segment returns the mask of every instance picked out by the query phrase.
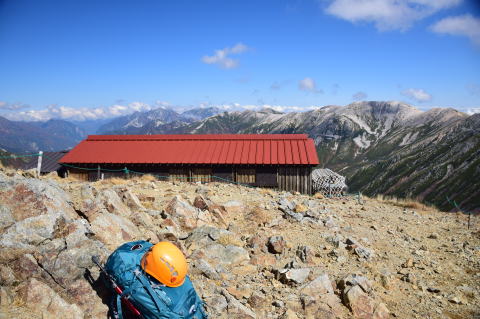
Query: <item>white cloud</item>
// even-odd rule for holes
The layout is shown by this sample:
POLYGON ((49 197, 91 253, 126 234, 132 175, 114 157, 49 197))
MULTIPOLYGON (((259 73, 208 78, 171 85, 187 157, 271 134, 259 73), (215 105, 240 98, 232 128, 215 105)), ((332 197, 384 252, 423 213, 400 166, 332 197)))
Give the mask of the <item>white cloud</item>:
POLYGON ((447 34, 452 35, 464 36, 470 39, 470 41, 476 45, 480 46, 480 18, 476 18, 469 14, 464 15, 444 18, 436 23, 431 27, 431 30, 437 33, 447 34))
POLYGON ((462 2, 462 0, 334 0, 326 7, 325 12, 336 17, 355 23, 362 22, 373 23, 377 29, 381 31, 390 30, 405 30, 411 27, 415 22, 431 15, 443 9, 455 6, 462 2))
POLYGON ((157 100, 153 106, 140 102, 133 102, 125 105, 115 104, 107 107, 87 108, 86 107, 76 108, 66 106, 50 105, 43 109, 22 111, 18 112, 12 112, 4 114, 9 120, 32 121, 45 121, 54 118, 70 120, 79 120, 77 121, 90 120, 103 119, 126 115, 139 111, 147 111, 161 107, 165 107, 170 104, 157 100))
POLYGON ((300 90, 316 93, 323 93, 323 90, 319 89, 317 89, 315 80, 309 77, 303 78, 305 79, 300 80, 298 85, 300 90))
POLYGON ((0 101, 0 110, 18 110, 28 108, 31 106, 26 104, 25 104, 17 102, 18 103, 8 103, 4 101, 0 101))
POLYGON ((432 98, 431 94, 428 93, 422 89, 411 88, 402 91, 401 94, 411 99, 421 103, 424 102, 430 101, 432 98))
POLYGON ((478 108, 470 108, 465 111, 467 114, 471 115, 475 114, 480 113, 480 107, 478 108))
POLYGON ((210 56, 203 56, 202 61, 207 64, 215 64, 222 68, 226 69, 230 69, 238 67, 239 61, 228 56, 231 55, 240 54, 250 49, 242 43, 238 43, 232 47, 228 47, 221 50, 215 50, 214 55, 210 56))
POLYGON ((360 91, 352 95, 352 98, 357 101, 365 100, 368 96, 365 92, 360 91))

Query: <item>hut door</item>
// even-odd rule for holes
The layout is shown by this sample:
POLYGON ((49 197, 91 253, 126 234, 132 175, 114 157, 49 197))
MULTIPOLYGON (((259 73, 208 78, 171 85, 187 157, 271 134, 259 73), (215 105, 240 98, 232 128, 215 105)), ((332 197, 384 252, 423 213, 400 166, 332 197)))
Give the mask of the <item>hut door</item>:
POLYGON ((195 182, 199 182, 199 181, 203 183, 207 182, 211 182, 212 174, 212 169, 210 168, 194 168, 192 171, 192 181, 195 182))

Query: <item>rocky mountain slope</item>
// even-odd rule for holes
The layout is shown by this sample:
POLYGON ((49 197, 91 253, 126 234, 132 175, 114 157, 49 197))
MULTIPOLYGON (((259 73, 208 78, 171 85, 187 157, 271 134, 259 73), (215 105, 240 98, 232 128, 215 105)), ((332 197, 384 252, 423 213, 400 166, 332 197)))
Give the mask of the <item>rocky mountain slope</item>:
POLYGON ((299 113, 282 113, 267 109, 259 111, 230 112, 220 114, 189 124, 138 128, 137 132, 147 132, 151 134, 184 133, 195 134, 230 133, 306 133, 314 139, 322 166, 330 168, 346 176, 351 192, 362 191, 369 195, 383 194, 404 197, 413 197, 437 205, 444 210, 453 208, 447 197, 458 202, 461 208, 467 210, 480 210, 480 173, 478 164, 480 139, 478 114, 470 116, 452 109, 433 109, 423 112, 401 102, 357 102, 344 107, 338 106, 328 106, 307 112, 299 113))
POLYGON ((28 172, 3 171, 0 177, 0 318, 106 318, 109 294, 91 260, 91 255, 99 255, 104 262, 113 249, 124 242, 139 239, 174 241, 185 253, 189 264, 189 273, 212 318, 410 318, 474 318, 479 315, 480 292, 480 241, 478 220, 474 218, 470 229, 466 229, 466 216, 435 211, 417 204, 350 198, 326 199, 319 195, 309 196, 217 183, 207 184, 159 182, 147 176, 136 180, 109 180, 90 183, 44 177, 40 179, 30 178, 28 172))
POLYGON ((13 153, 29 153, 36 152, 40 150, 45 151, 57 151, 67 149, 72 147, 86 137, 85 132, 77 126, 67 121, 54 119, 44 122, 28 122, 12 121, 0 116, 0 148, 4 149, 13 153))
POLYGON ((163 107, 152 110, 143 112, 136 112, 132 114, 115 118, 115 119, 103 125, 98 129, 98 133, 103 134, 160 134, 157 132, 164 130, 172 131, 193 122, 201 120, 220 113, 220 109, 214 107, 204 108, 197 108, 186 111, 182 113, 178 113, 172 109, 163 107))

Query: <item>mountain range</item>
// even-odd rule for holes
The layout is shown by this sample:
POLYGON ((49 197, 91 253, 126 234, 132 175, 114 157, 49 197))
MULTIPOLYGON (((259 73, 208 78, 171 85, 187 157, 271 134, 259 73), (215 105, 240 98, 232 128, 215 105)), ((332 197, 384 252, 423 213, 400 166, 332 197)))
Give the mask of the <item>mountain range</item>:
POLYGON ((129 115, 119 117, 103 125, 98 128, 98 133, 107 134, 159 134, 154 132, 156 132, 160 130, 169 131, 182 127, 193 122, 201 120, 217 114, 221 112, 221 110, 215 107, 193 109, 180 113, 168 108, 161 107, 156 109, 144 112, 136 112, 129 115))
POLYGON ((41 151, 57 151, 67 149, 72 147, 82 140, 87 135, 84 131, 73 123, 64 120, 54 119, 44 122, 30 122, 12 121, 0 116, 0 148, 10 152, 19 154, 36 152, 41 151))
POLYGON ((353 103, 346 106, 327 106, 307 112, 295 113, 283 113, 268 109, 218 113, 199 121, 189 122, 173 122, 167 123, 151 119, 133 130, 129 127, 116 129, 117 134, 170 134, 271 133, 305 133, 314 139, 322 167, 328 167, 346 176, 351 192, 361 191, 370 196, 381 194, 403 197, 411 197, 435 204, 446 211, 452 209, 452 202, 448 199, 455 199, 463 209, 480 209, 480 114, 470 116, 451 108, 436 108, 425 111, 421 111, 407 104, 399 102, 379 102, 371 101, 353 103))
MULTIPOLYGON (((104 134, 171 134, 306 133, 314 140, 322 167, 328 167, 347 177, 350 192, 362 192, 371 196, 379 194, 415 198, 436 205, 445 210, 451 210, 453 199, 465 210, 480 209, 480 114, 468 115, 450 108, 437 108, 421 111, 405 103, 368 101, 352 103, 346 106, 331 105, 306 112, 283 113, 270 109, 224 112, 216 108, 196 109, 181 113, 164 108, 122 116, 100 126, 97 132, 104 134)), ((72 134, 55 135, 55 129, 67 125, 64 121, 36 124, 36 130, 50 130, 49 141, 55 137, 67 137, 73 147, 80 138, 74 125, 67 130, 72 134)), ((22 134, 15 129, 21 135, 14 137, 19 142, 10 142, 10 146, 21 148, 39 146, 39 142, 32 144, 32 133, 22 134)), ((3 145, 5 138, 0 137, 0 147, 13 151, 3 145)), ((14 122, 21 127, 21 122, 14 122)))

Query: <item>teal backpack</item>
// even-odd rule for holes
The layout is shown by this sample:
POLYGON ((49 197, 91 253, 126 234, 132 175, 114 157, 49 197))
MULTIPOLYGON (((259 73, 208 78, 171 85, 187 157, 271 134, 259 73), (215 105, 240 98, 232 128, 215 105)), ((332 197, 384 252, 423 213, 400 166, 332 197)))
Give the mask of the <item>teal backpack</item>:
POLYGON ((121 296, 117 294, 115 304, 116 312, 115 316, 120 319, 124 318, 121 302, 122 296, 128 296, 129 301, 138 309, 143 319, 200 319, 207 318, 203 303, 197 294, 188 276, 185 279, 184 283, 180 287, 172 288, 164 285, 160 283, 155 279, 144 272, 140 265, 141 258, 153 245, 146 241, 136 241, 123 244, 110 255, 105 265, 105 270, 120 287, 124 291, 121 296))

